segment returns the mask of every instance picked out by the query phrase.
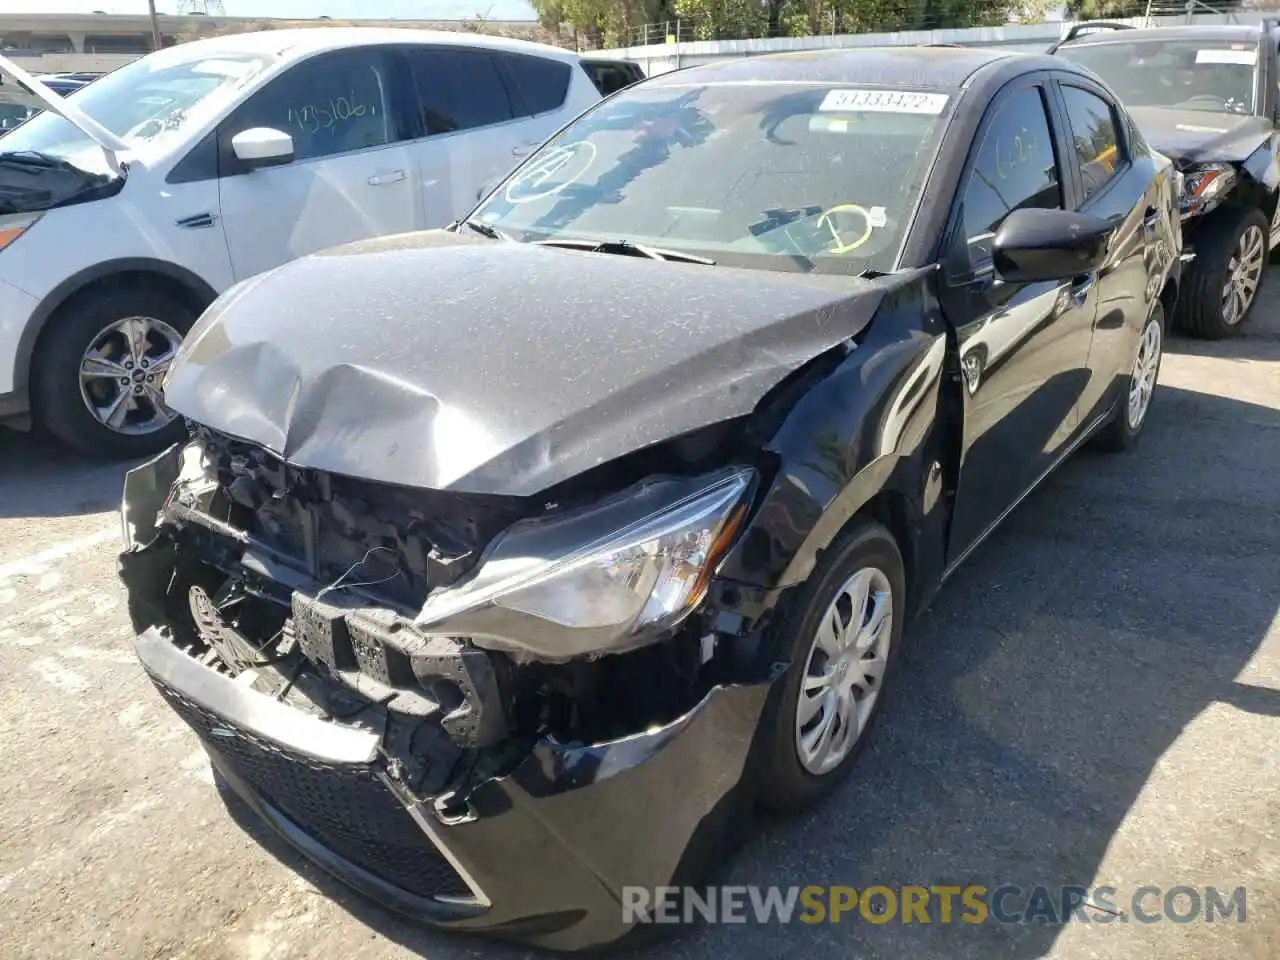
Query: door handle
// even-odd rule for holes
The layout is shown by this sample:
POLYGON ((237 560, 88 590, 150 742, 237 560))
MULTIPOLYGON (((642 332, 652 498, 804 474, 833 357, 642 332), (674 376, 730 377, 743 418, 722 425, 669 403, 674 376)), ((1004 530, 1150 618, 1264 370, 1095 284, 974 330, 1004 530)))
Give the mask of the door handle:
POLYGON ((527 141, 512 148, 512 155, 518 157, 526 156, 534 150, 538 146, 538 141, 527 141))
POLYGON ((397 183, 405 180, 406 176, 405 171, 401 170, 394 170, 370 176, 367 181, 370 186, 377 186, 397 183))
POLYGON ((1069 290, 1069 297, 1074 306, 1081 307, 1085 304, 1091 291, 1095 287, 1096 277, 1092 275, 1085 275, 1073 281, 1069 290))

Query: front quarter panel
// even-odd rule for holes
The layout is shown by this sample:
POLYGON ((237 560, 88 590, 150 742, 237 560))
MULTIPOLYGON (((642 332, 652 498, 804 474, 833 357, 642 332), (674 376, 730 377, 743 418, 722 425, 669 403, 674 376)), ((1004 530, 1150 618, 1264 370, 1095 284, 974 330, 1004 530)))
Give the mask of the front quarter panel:
POLYGON ((873 501, 892 503, 903 554, 912 560, 915 586, 927 589, 940 575, 945 526, 944 463, 947 431, 939 416, 948 334, 932 288, 933 270, 925 269, 911 282, 885 298, 863 338, 842 361, 811 384, 789 412, 766 446, 779 465, 776 474, 749 526, 718 571, 722 581, 753 585, 771 591, 800 583, 812 572, 819 556, 855 515, 873 501))
POLYGON ((1243 165, 1245 171, 1254 182, 1260 185, 1265 195, 1273 195, 1280 187, 1280 132, 1274 132, 1246 159, 1243 165))
POLYGON ((0 283, 16 288, 38 305, 19 320, 10 336, 0 337, 0 394, 8 389, 25 390, 29 379, 29 366, 39 332, 60 305, 86 284, 123 270, 141 270, 193 278, 201 293, 224 290, 231 282, 230 263, 218 216, 217 182, 166 187, 160 173, 135 166, 122 190, 112 197, 50 210, 0 256, 0 283), (209 226, 183 227, 177 221, 203 212, 211 215, 209 226))

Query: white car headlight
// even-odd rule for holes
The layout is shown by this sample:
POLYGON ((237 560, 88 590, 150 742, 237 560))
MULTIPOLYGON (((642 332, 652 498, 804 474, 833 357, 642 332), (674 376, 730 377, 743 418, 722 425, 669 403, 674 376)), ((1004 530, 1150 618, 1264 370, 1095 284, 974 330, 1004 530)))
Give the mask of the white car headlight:
POLYGON ((0 215, 0 250, 8 247, 22 235, 42 217, 42 213, 35 214, 20 214, 0 215))
POLYGON ((509 653, 517 659, 557 661, 622 652, 642 645, 677 626, 702 601, 714 572, 740 529, 746 514, 746 495, 755 476, 751 470, 739 470, 705 478, 655 480, 595 506, 517 523, 496 541, 472 579, 429 596, 414 625, 426 634, 470 637, 480 646, 509 653))

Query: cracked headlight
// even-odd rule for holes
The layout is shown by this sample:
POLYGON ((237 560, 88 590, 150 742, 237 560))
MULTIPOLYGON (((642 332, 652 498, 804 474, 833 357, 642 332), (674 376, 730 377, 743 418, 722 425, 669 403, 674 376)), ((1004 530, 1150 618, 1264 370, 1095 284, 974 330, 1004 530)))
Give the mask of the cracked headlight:
POLYGON ((646 483, 592 507, 521 521, 496 540, 472 580, 430 595, 414 624, 425 633, 470 637, 481 647, 508 652, 517 659, 557 661, 621 652, 641 646, 677 626, 704 598, 711 578, 742 525, 754 472, 742 469, 694 479, 665 479, 646 483))
POLYGON ((1237 178, 1236 170, 1230 164, 1205 164, 1186 171, 1183 176, 1181 202, 1184 213, 1191 215, 1202 213, 1223 199, 1235 185, 1237 178))

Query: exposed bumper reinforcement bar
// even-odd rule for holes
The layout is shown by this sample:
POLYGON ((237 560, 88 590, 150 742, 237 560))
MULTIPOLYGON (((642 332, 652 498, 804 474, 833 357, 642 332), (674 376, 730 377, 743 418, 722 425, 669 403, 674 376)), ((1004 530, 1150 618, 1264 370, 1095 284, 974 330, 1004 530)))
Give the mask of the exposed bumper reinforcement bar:
POLYGON ((261 735, 280 745, 325 763, 340 764, 371 764, 377 759, 380 736, 377 732, 340 726, 309 715, 248 688, 244 684, 204 666, 178 648, 158 629, 152 628, 136 637, 135 650, 144 667, 153 678, 176 690, 205 709, 226 719, 233 724, 261 735))

